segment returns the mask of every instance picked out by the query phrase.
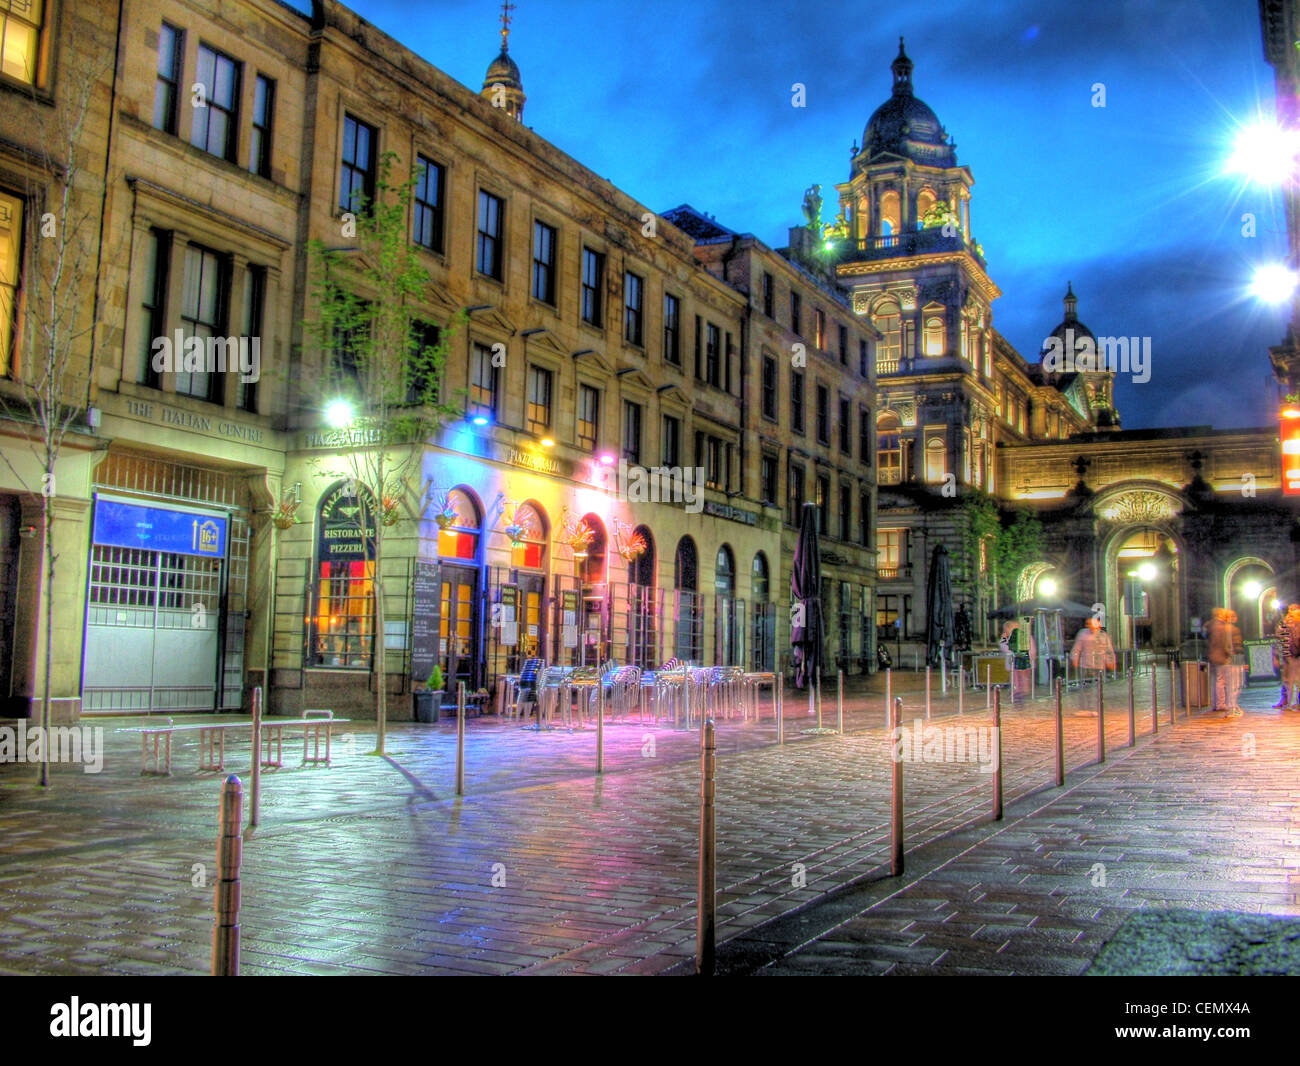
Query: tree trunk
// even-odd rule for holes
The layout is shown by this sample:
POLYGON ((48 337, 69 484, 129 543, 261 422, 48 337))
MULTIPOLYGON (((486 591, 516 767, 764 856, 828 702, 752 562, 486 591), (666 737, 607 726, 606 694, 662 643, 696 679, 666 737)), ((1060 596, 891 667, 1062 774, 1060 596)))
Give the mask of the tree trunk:
POLYGON ((377 739, 376 754, 384 755, 386 735, 386 672, 384 591, 382 577, 383 511, 382 488, 375 520, 375 572, 373 582, 375 601, 375 647, 373 659, 377 688, 377 739))
POLYGON ((50 496, 46 490, 53 484, 51 464, 47 463, 47 477, 43 486, 42 503, 43 544, 46 567, 45 586, 44 590, 45 614, 44 683, 43 689, 41 718, 43 737, 40 785, 47 788, 50 783, 49 757, 50 752, 52 647, 52 599, 55 559, 51 536, 52 520, 50 510, 50 496))

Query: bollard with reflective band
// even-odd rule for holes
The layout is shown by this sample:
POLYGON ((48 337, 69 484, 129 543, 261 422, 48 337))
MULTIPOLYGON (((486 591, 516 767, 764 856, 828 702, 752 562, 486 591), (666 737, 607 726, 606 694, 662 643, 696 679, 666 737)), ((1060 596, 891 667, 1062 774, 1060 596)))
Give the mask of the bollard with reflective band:
POLYGON ((902 714, 902 697, 895 697, 891 709, 891 728, 888 738, 890 745, 891 773, 891 875, 897 876, 902 875, 904 868, 903 813, 903 769, 899 739, 899 732, 902 714))
POLYGON ((252 751, 250 807, 249 828, 256 827, 259 823, 262 720, 262 686, 255 686, 252 695, 252 751))
POLYGON ((696 973, 700 975, 714 975, 716 956, 715 826, 716 770, 716 737, 714 721, 710 718, 704 722, 702 733, 699 852, 699 863, 697 887, 697 924, 696 973))
POLYGON ((1176 664, 1171 661, 1170 666, 1171 689, 1170 710, 1170 726, 1176 725, 1176 709, 1177 703, 1178 685, 1176 664))
POLYGON ((455 779, 455 795, 464 795, 465 769, 464 749, 465 741, 465 682, 461 681, 458 685, 457 704, 457 725, 455 779))
POLYGON ((597 747, 596 774, 604 774, 604 734, 605 700, 603 677, 597 680, 597 747))
POLYGON ((779 674, 777 678, 776 687, 776 713, 778 742, 778 746, 783 746, 783 704, 784 674, 779 674))
POLYGON ((1062 679, 1058 676, 1055 680, 1055 748, 1056 782, 1057 787, 1062 787, 1065 782, 1063 731, 1062 679))
POLYGON ((1097 686, 1097 716, 1098 720, 1097 753, 1098 762, 1105 762, 1104 701, 1104 670, 1098 673, 1097 686))
POLYGON ((890 668, 886 668, 885 675, 885 712, 884 716, 886 729, 891 728, 891 718, 893 705, 892 686, 892 672, 890 668))
POLYGON ((927 664, 925 672, 925 716, 928 721, 931 717, 932 693, 932 685, 931 666, 927 664))
POLYGON ((1134 668, 1130 665, 1128 680, 1128 747, 1135 747, 1136 729, 1135 704, 1135 675, 1134 668))
POLYGON ((243 797, 241 781, 232 774, 222 785, 220 808, 220 827, 217 851, 217 883, 215 887, 215 918, 212 955, 212 975, 217 976, 237 976, 239 972, 239 950, 240 868, 242 860, 242 819, 243 797))
POLYGON ((994 694, 993 713, 993 726, 995 750, 995 768, 993 772, 993 817, 995 821, 1003 820, 1003 789, 1002 770, 1000 689, 994 694))
POLYGON ((842 669, 838 671, 837 714, 837 732, 842 735, 844 731, 843 720, 843 701, 844 679, 844 672, 842 669))
POLYGON ((959 668, 958 701, 958 711, 960 717, 964 712, 964 689, 965 685, 964 676, 964 663, 959 668))
POLYGON ((1152 727, 1152 735, 1158 734, 1159 730, 1158 693, 1158 675, 1153 662, 1151 673, 1151 705, 1152 727))

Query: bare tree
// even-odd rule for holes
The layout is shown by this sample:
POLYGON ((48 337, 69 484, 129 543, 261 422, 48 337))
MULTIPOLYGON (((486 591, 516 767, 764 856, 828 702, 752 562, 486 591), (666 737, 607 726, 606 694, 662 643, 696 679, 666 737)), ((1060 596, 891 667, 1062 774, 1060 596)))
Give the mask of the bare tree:
POLYGON ((443 378, 450 335, 464 320, 463 312, 439 331, 436 341, 422 328, 432 279, 411 243, 408 222, 415 179, 395 183, 390 176, 397 157, 387 152, 381 160, 374 201, 358 203, 343 219, 343 237, 355 238, 355 246, 329 249, 322 242, 312 242, 315 319, 304 324, 322 347, 321 400, 333 415, 343 467, 333 471, 354 484, 356 527, 373 567, 370 585, 373 611, 372 670, 376 686, 377 754, 384 754, 387 710, 384 562, 385 529, 400 520, 399 502, 419 469, 425 443, 437 427, 459 410, 446 402, 443 378))
POLYGON ((112 50, 92 42, 69 10, 57 94, 51 103, 33 96, 27 103, 26 129, 40 140, 24 147, 29 173, 24 199, 24 265, 21 276, 23 311, 14 345, 12 378, 0 392, 0 408, 29 446, 35 459, 35 471, 25 462, 21 471, 9 453, 0 449, 0 455, 25 490, 40 497, 43 552, 44 644, 41 719, 45 739, 39 781, 49 786, 49 771, 54 589, 58 556, 54 549, 52 500, 57 493, 56 467, 69 433, 86 425, 85 416, 93 398, 100 345, 95 338, 105 324, 95 292, 100 256, 106 173, 96 169, 87 131, 95 116, 96 96, 108 93, 106 76, 112 69, 112 50))

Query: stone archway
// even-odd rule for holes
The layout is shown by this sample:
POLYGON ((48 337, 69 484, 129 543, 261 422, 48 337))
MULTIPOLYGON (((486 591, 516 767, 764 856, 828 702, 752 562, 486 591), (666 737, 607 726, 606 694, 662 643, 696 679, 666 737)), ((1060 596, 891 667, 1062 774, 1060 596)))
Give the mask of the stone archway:
POLYGON ((1264 620, 1274 614, 1265 601, 1276 595, 1276 571, 1273 565, 1261 557, 1248 555, 1237 558, 1224 569, 1221 604, 1236 611, 1243 635, 1248 639, 1262 639, 1269 629, 1264 620), (1248 589, 1252 581, 1258 585, 1258 590, 1248 589))

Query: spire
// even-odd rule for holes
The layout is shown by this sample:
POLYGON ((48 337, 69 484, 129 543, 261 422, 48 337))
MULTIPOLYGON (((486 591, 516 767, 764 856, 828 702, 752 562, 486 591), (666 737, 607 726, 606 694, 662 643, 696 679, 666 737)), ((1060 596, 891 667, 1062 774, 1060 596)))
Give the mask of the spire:
POLYGON ((508 46, 509 26, 512 20, 509 12, 514 10, 516 5, 507 0, 503 0, 501 15, 501 29, 500 31, 502 40, 501 49, 502 54, 508 53, 508 46))
POLYGON ((1076 323, 1078 319, 1077 312, 1077 299, 1072 289, 1072 282, 1067 281, 1067 293, 1064 298, 1065 318, 1066 325, 1076 323))
POLYGON ((904 48, 904 39, 900 34, 899 54, 891 65, 894 79, 893 86, 893 95, 912 95, 912 73, 914 64, 906 54, 904 48))

